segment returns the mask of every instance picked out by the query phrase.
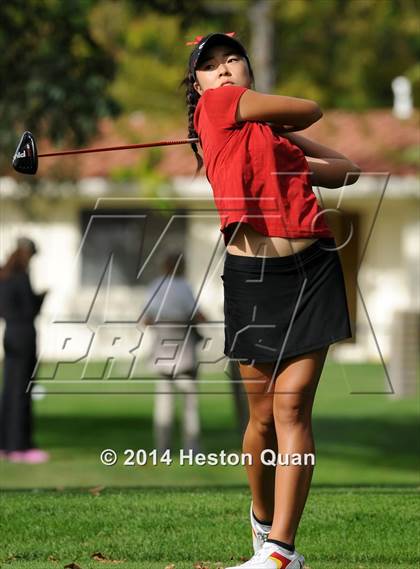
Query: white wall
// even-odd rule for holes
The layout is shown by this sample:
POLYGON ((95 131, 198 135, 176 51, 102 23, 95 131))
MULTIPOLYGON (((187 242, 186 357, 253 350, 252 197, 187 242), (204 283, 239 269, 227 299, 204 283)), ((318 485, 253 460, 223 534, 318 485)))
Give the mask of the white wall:
MULTIPOLYGON (((357 301, 357 344, 353 346, 349 344, 339 345, 336 350, 337 358, 344 360, 369 361, 380 361, 378 346, 385 360, 389 360, 392 337, 394 312, 401 309, 419 310, 418 284, 419 280, 420 240, 420 226, 418 216, 418 206, 413 199, 403 200, 385 198, 381 207, 368 243, 358 276, 358 282, 365 306, 359 293, 357 301)), ((367 243, 377 202, 370 200, 365 200, 360 203, 359 209, 362 213, 362 221, 360 229, 360 243, 362 251, 367 243)))
MULTIPOLYGON (((33 260, 31 275, 34 289, 40 291, 48 287, 50 291, 38 323, 40 351, 45 359, 58 358, 62 348, 57 343, 61 339, 57 324, 51 324, 55 318, 75 320, 79 316, 87 313, 95 290, 80 287, 80 266, 77 256, 81 238, 79 231, 77 206, 63 204, 52 211, 47 221, 25 222, 26 215, 18 201, 3 200, 0 257, 0 263, 12 249, 17 237, 24 234, 34 238, 41 252, 33 260)), ((389 357, 393 315, 398 308, 419 308, 418 286, 420 250, 420 223, 418 217, 418 203, 412 196, 411 191, 401 197, 394 187, 383 201, 359 274, 359 283, 384 359, 389 357)), ((196 294, 200 293, 199 306, 209 319, 220 324, 214 328, 215 340, 208 348, 209 361, 221 355, 223 331, 221 324, 223 320, 223 290, 222 281, 224 245, 219 228, 218 217, 209 211, 191 216, 187 241, 187 275, 196 294)), ((356 344, 335 344, 330 351, 330 356, 340 360, 365 361, 381 361, 361 300, 359 296, 357 322, 358 340, 356 344)), ((380 192, 374 183, 371 189, 349 188, 346 205, 361 212, 360 243, 364 246, 372 223, 380 192)), ((143 303, 144 287, 118 287, 112 291, 112 303, 118 314, 129 315, 143 303)), ((104 289, 99 296, 89 322, 77 324, 81 341, 86 343, 89 336, 101 322, 109 300, 104 289)), ((124 353, 130 343, 135 346, 142 327, 131 325, 131 329, 126 331, 128 340, 120 344, 124 353)), ((337 190, 321 190, 327 208, 337 204, 337 190)), ((95 345, 95 357, 109 356, 109 340, 95 345)), ((82 348, 75 343, 69 353, 78 354, 82 348)), ((197 189, 194 185, 193 197, 197 195, 197 189)), ((146 340, 146 353, 149 347, 146 340)))

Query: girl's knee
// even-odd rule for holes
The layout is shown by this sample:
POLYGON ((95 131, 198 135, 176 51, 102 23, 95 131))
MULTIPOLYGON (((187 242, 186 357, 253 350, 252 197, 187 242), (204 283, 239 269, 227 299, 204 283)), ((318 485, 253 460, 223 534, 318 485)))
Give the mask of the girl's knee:
POLYGON ((249 422, 252 428, 261 435, 266 435, 275 433, 275 421, 273 413, 266 414, 262 414, 258 415, 254 414, 250 416, 249 422))
POLYGON ((311 425, 311 405, 309 405, 306 403, 286 403, 276 406, 274 410, 274 416, 275 424, 284 426, 291 425, 311 425))

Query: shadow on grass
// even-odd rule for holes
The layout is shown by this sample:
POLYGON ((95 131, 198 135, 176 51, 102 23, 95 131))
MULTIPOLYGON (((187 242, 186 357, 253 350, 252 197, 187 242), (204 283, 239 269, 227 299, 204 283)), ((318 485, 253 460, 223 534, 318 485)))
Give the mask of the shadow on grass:
POLYGON ((314 434, 317 450, 324 456, 335 456, 343 459, 349 459, 360 466, 371 467, 374 462, 376 466, 392 464, 393 469, 400 470, 412 470, 418 472, 419 462, 418 420, 413 416, 405 418, 395 416, 390 420, 381 417, 343 418, 338 417, 318 418, 314 419, 314 434))
MULTIPOLYGON (((313 425, 317 451, 325 456, 351 462, 361 467, 371 467, 373 462, 378 466, 392 464, 393 469, 418 471, 419 463, 418 420, 413 416, 405 417, 393 417, 389 420, 381 417, 370 418, 328 417, 314 418, 313 425)), ((89 453, 100 448, 113 448, 117 450, 129 448, 135 449, 142 448, 150 452, 154 447, 151 419, 143 417, 92 417, 76 416, 55 416, 39 417, 37 421, 37 432, 42 434, 42 443, 45 448, 76 449, 81 453, 89 453)), ((229 423, 224 421, 217 425, 207 425, 203 426, 202 441, 203 451, 208 453, 222 451, 231 452, 241 450, 241 441, 239 436, 229 423)), ((174 448, 179 448, 181 444, 178 424, 174 437, 174 448)))

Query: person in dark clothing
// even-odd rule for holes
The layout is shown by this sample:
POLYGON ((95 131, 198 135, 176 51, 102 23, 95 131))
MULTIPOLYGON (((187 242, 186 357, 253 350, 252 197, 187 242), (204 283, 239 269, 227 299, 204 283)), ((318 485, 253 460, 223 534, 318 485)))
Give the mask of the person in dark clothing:
POLYGON ((33 241, 21 236, 18 240, 16 250, 11 254, 4 266, 0 268, 0 316, 5 319, 6 326, 3 340, 4 350, 4 365, 3 382, 0 406, 0 452, 2 457, 14 462, 38 463, 48 461, 49 454, 35 447, 33 436, 33 428, 31 394, 32 385, 29 387, 37 361, 36 350, 36 334, 34 320, 41 308, 46 293, 36 294, 32 289, 28 273, 28 268, 31 258, 37 251, 33 241))

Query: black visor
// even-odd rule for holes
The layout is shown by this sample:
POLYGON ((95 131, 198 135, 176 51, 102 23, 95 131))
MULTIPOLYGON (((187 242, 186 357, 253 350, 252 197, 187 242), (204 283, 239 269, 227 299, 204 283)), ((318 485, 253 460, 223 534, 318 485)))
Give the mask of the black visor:
POLYGON ((246 50, 238 40, 224 33, 213 33, 202 38, 193 51, 190 56, 189 67, 190 72, 195 76, 196 68, 202 55, 206 49, 214 45, 226 45, 231 46, 238 53, 246 58, 249 66, 249 59, 246 50))

